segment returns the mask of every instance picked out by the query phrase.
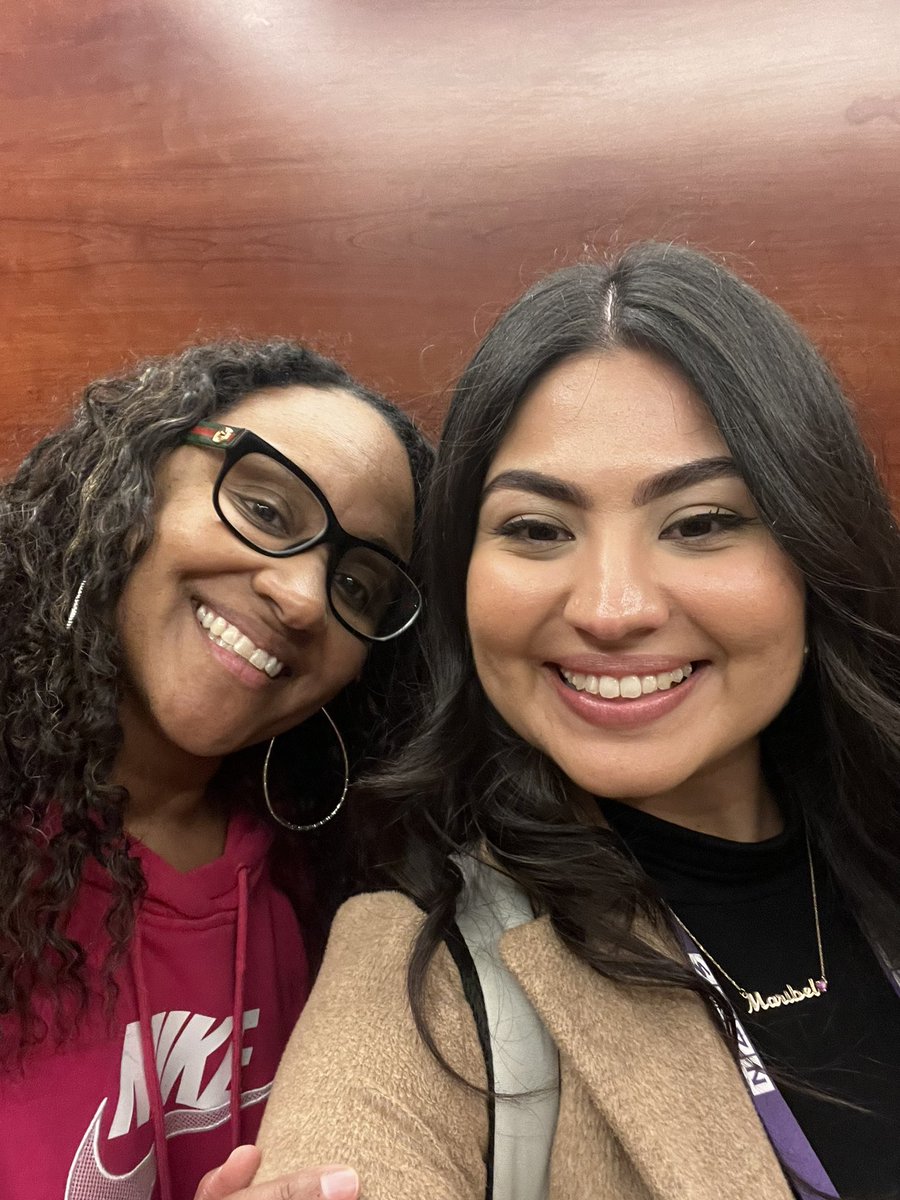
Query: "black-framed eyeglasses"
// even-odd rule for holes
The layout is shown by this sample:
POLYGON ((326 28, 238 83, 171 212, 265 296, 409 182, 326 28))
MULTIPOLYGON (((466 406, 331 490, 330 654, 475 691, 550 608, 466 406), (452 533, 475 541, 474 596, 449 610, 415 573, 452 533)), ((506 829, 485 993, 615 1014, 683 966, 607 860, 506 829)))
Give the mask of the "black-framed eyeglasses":
POLYGON ((213 488, 213 505, 221 521, 244 544, 267 557, 282 558, 298 555, 324 543, 329 549, 327 591, 330 608, 344 628, 367 642, 386 642, 410 628, 421 610, 422 597, 410 575, 406 563, 385 548, 345 532, 323 491, 307 473, 261 437, 246 429, 204 421, 185 434, 184 442, 223 451, 226 456, 213 488))

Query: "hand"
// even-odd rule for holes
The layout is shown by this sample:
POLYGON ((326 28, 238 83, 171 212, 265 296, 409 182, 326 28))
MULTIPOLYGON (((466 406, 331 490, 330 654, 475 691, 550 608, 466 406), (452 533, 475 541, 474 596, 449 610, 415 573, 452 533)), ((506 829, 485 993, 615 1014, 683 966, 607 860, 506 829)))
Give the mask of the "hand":
POLYGON ((261 1158, 259 1150, 252 1146, 241 1146, 234 1150, 223 1165, 203 1176, 193 1200, 357 1200, 359 1193, 359 1182, 355 1170, 338 1165, 330 1165, 302 1170, 262 1184, 252 1185, 253 1178, 259 1167, 261 1158))

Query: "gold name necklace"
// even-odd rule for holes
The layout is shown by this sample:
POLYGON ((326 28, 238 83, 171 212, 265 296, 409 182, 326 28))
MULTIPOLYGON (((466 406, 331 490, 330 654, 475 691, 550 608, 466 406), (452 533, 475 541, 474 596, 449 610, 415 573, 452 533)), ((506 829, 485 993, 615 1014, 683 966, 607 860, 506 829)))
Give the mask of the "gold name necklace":
POLYGON ((698 948, 748 1005, 748 1013, 752 1015, 758 1012, 821 997, 827 991, 828 985, 825 968, 817 896, 816 881, 808 833, 806 837, 806 846, 819 965, 819 979, 808 978, 806 983, 799 988, 788 984, 783 991, 765 997, 758 991, 749 992, 737 983, 690 930, 676 913, 670 909, 672 917, 698 948))

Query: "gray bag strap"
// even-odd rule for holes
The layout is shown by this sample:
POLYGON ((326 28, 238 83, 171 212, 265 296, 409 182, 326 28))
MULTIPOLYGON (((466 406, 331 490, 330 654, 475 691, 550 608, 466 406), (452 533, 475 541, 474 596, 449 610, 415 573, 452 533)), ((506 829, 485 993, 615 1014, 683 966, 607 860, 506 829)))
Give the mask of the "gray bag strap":
POLYGON ((457 927, 465 942, 475 968, 482 993, 492 1059, 487 1068, 497 1095, 494 1105, 493 1136, 488 1174, 489 1189, 493 1179, 493 1200, 547 1200, 549 1193, 549 1162, 559 1108, 559 1068, 557 1048, 524 991, 502 961, 499 950, 501 934, 534 918, 531 906, 523 891, 503 873, 477 860, 460 856, 456 860, 466 882, 457 908, 457 927))

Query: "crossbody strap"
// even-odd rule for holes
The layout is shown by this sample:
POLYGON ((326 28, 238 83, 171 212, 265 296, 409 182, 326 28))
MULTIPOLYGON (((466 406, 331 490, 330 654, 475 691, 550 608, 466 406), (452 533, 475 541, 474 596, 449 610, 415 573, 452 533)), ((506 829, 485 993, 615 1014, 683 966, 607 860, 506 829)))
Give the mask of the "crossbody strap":
POLYGON ((477 979, 478 989, 469 966, 460 966, 460 945, 447 941, 457 963, 482 1042, 489 1084, 493 1085, 495 1100, 489 1107, 489 1148, 486 1200, 546 1200, 549 1194, 549 1162, 559 1108, 559 1068, 557 1048, 524 991, 502 961, 499 948, 501 934, 534 918, 531 906, 523 891, 502 872, 475 859, 459 857, 456 861, 466 881, 457 911, 457 927, 477 979))

